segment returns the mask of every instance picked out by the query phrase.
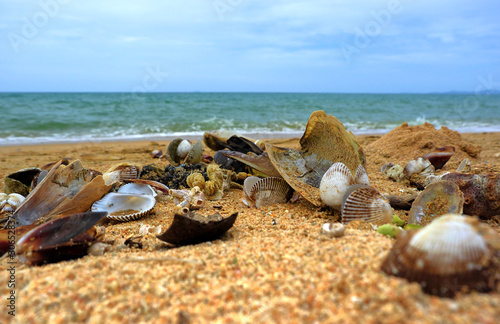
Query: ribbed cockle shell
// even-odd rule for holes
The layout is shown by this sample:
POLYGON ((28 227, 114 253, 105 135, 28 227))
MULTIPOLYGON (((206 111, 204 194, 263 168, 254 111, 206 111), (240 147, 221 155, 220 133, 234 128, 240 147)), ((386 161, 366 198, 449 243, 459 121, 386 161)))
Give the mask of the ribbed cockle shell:
POLYGON ((496 285, 500 280, 500 242, 498 234, 486 224, 479 222, 476 218, 452 214, 447 214, 436 219, 420 230, 407 231, 400 234, 382 265, 381 270, 387 274, 405 278, 411 282, 418 282, 425 292, 444 297, 453 297, 456 292, 474 290, 485 292, 496 289, 496 285))
POLYGON ((265 178, 255 181, 255 177, 250 177, 245 180, 244 185, 245 196, 244 203, 250 206, 259 208, 263 206, 285 203, 292 197, 293 190, 283 178, 271 177, 265 178), (254 180, 255 182, 251 187, 250 191, 247 189, 254 180))
POLYGON ((387 199, 378 192, 375 188, 361 184, 357 184, 348 188, 345 193, 343 198, 341 211, 342 215, 342 221, 344 224, 355 220, 363 220, 377 225, 381 225, 392 222, 393 217, 393 210, 387 199))
POLYGON ((100 200, 94 203, 90 209, 94 212, 99 212, 103 211, 108 212, 107 218, 121 222, 135 220, 142 217, 152 210, 156 202, 155 198, 152 195, 142 194, 114 193, 109 193, 100 200))

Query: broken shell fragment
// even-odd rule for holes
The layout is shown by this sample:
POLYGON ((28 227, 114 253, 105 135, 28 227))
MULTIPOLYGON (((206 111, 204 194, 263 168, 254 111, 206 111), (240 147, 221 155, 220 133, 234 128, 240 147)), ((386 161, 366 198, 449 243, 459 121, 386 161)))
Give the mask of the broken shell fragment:
POLYGON ((112 184, 116 182, 121 182, 125 180, 134 179, 138 179, 140 174, 140 167, 131 164, 125 163, 120 163, 109 168, 103 175, 106 184, 112 184))
POLYGON ((496 285, 500 280, 500 242, 498 234, 486 224, 481 223, 475 218, 452 214, 447 214, 436 219, 422 229, 401 232, 388 255, 381 266, 381 270, 387 274, 405 278, 411 282, 419 282, 424 292, 443 297, 453 297, 457 292, 475 290, 482 292, 486 292, 496 289, 496 285))
POLYGON ((468 158, 464 158, 466 159, 462 160, 458 167, 457 166, 456 172, 459 173, 470 173, 471 171, 471 163, 469 159, 468 158))
POLYGON ((191 209, 199 209, 203 207, 205 203, 205 197, 204 193, 200 189, 200 188, 196 186, 190 190, 184 189, 180 190, 170 189, 170 195, 174 198, 174 202, 177 208, 177 213, 185 215, 188 214, 191 209))
POLYGON ((0 214, 5 213, 13 213, 17 208, 21 206, 25 199, 25 197, 19 194, 15 193, 8 194, 8 195, 4 193, 0 193, 0 214))
POLYGON ((154 150, 150 152, 151 159, 152 158, 157 158, 159 159, 163 154, 162 150, 154 150))
POLYGON ((349 222, 362 220, 377 225, 381 225, 393 222, 392 221, 394 212, 387 199, 378 192, 375 188, 361 184, 355 184, 346 190, 343 198, 341 207, 342 221, 345 224, 349 222))
POLYGON ((139 194, 117 193, 109 193, 100 200, 94 203, 90 209, 94 212, 107 212, 107 218, 113 220, 122 222, 135 220, 142 217, 152 210, 156 202, 155 198, 151 195, 139 194))
POLYGON ((322 227, 322 233, 326 235, 331 238, 334 237, 340 237, 344 236, 346 228, 343 224, 339 223, 324 223, 322 227))
POLYGON ((273 205, 287 202, 293 196, 293 190, 283 178, 271 177, 261 179, 257 177, 250 177, 244 180, 244 189, 245 197, 242 201, 249 206, 259 208, 263 206, 273 205))
POLYGON ((419 194, 413 203, 409 213, 409 218, 408 222, 415 224, 426 225, 436 218, 445 214, 453 213, 456 214, 461 214, 463 210, 464 197, 458 186, 454 183, 450 181, 439 181, 431 184, 421 192, 419 194))
POLYGON ((237 217, 238 212, 232 214, 232 215, 224 219, 218 212, 212 215, 206 216, 191 212, 185 215, 177 214, 174 215, 174 219, 170 227, 162 234, 157 236, 161 240, 171 244, 180 245, 195 244, 216 239, 229 230, 233 225, 237 217))
POLYGON ((424 157, 420 157, 418 158, 410 161, 405 167, 403 171, 404 175, 407 179, 409 179, 415 174, 433 174, 435 170, 434 167, 428 159, 424 157))
POLYGON ((453 146, 444 146, 446 147, 439 148, 434 151, 423 156, 423 157, 428 159, 433 166, 434 166, 435 170, 441 169, 455 153, 455 147, 453 146))
POLYGON ((106 216, 106 212, 87 212, 64 216, 50 221, 34 228, 24 235, 16 244, 16 253, 20 261, 29 265, 40 265, 45 263, 49 263, 78 258, 86 255, 91 244, 102 239, 104 229, 93 226, 101 219, 106 216))

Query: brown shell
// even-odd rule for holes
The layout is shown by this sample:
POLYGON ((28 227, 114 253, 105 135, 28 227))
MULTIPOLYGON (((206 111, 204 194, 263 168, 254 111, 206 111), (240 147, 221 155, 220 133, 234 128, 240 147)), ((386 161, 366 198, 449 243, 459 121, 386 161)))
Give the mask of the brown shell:
POLYGON ((27 196, 30 192, 31 184, 33 180, 41 171, 41 169, 32 167, 33 168, 27 168, 17 171, 6 176, 4 180, 4 191, 6 194, 17 193, 23 196, 27 196))
POLYGON ((408 222, 416 224, 425 225, 429 223, 435 218, 450 213, 461 214, 463 210, 464 197, 458 186, 454 183, 450 181, 439 181, 429 185, 421 192, 419 194, 413 203, 409 213, 409 218, 408 222))
POLYGON ((393 218, 393 210, 387 199, 380 194, 375 188, 361 184, 357 184, 348 188, 345 193, 342 203, 342 221, 344 224, 356 220, 363 220, 377 225, 381 225, 391 223, 393 218))
POLYGON ((500 279, 500 242, 498 234, 487 225, 472 217, 449 214, 438 218, 425 227, 419 230, 401 232, 388 255, 381 266, 381 270, 387 274, 405 278, 411 282, 418 282, 425 292, 444 297, 452 297, 459 291, 477 290, 483 292, 494 290, 500 279))
POLYGON ((293 193, 293 189, 289 186, 287 182, 281 178, 273 177, 269 177, 260 180, 253 185, 250 192, 249 197, 251 200, 255 201, 255 206, 258 208, 265 206, 283 203, 285 203, 292 197, 293 193))
POLYGON ((455 147, 453 146, 444 146, 446 147, 438 148, 434 151, 425 155, 424 156, 425 159, 426 157, 435 168, 437 171, 437 169, 441 169, 447 162, 455 153, 455 147))
POLYGON ((218 212, 212 215, 206 216, 191 212, 186 215, 175 214, 174 219, 170 227, 162 234, 157 236, 161 240, 172 244, 181 245, 194 244, 213 240, 219 237, 230 229, 233 225, 237 217, 238 212, 232 214, 232 215, 224 219, 218 212))

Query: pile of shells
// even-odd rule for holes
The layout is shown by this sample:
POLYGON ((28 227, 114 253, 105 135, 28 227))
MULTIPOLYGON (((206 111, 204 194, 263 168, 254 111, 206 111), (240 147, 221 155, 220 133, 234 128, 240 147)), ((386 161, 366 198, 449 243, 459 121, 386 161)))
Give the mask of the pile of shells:
POLYGON ((382 265, 381 270, 387 274, 405 278, 411 282, 418 282, 426 293, 446 297, 452 297, 458 292, 467 292, 471 290, 486 292, 496 289, 496 285, 500 280, 500 239, 497 233, 487 225, 479 222, 476 218, 452 214, 448 214, 433 220, 430 224, 419 230, 403 231, 399 234, 391 250, 382 265))

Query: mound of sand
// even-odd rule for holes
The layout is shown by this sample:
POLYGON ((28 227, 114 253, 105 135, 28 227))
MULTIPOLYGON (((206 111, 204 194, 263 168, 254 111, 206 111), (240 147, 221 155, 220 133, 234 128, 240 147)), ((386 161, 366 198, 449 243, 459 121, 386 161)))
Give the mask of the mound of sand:
POLYGON ((450 168, 455 168, 463 159, 467 158, 474 162, 478 158, 482 147, 474 145, 463 140, 458 132, 443 126, 438 130, 431 124, 427 123, 417 126, 410 126, 404 122, 402 125, 394 129, 379 139, 364 148, 367 156, 367 159, 376 164, 384 164, 390 162, 396 163, 404 165, 409 161, 444 146, 454 146, 456 150, 454 155, 450 160, 445 167, 450 168))

